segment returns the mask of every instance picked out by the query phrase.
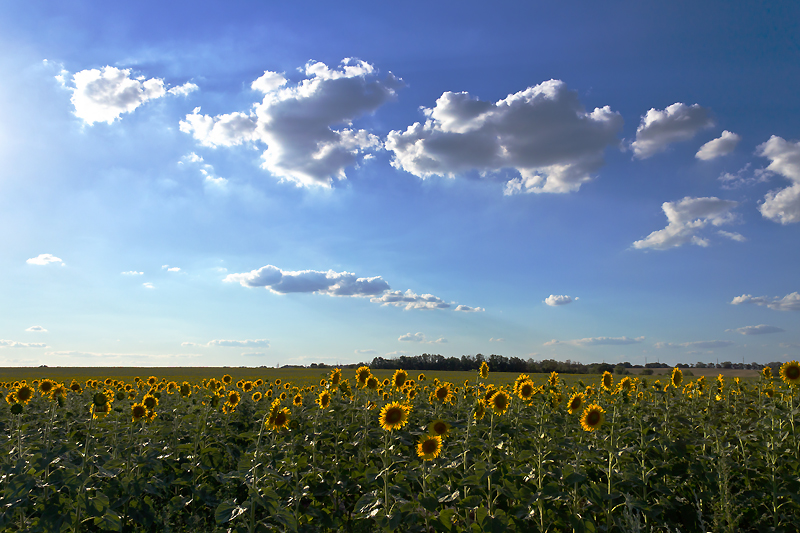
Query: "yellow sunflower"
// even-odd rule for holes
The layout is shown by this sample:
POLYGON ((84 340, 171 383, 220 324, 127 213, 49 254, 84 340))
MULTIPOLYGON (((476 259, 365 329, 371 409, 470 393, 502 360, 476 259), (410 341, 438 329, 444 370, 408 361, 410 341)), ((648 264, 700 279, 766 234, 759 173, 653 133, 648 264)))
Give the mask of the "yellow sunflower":
POLYGON ((371 372, 368 366, 360 366, 356 371, 355 377, 358 383, 362 388, 366 386, 368 380, 371 375, 371 372))
POLYGON ((315 403, 317 403, 321 409, 327 409, 330 404, 331 400, 331 394, 327 391, 322 391, 319 395, 315 403))
POLYGON ((34 389, 26 384, 22 384, 14 391, 18 403, 26 404, 33 398, 34 394, 34 389))
POLYGON ((428 431, 429 435, 433 435, 438 436, 443 438, 447 436, 451 428, 451 425, 445 421, 440 419, 437 419, 430 423, 428 427, 428 431))
MULTIPOLYGON (((148 411, 153 411, 158 406, 159 402, 158 398, 148 393, 143 397, 142 402, 148 411)), ((97 394, 94 396, 97 397, 97 394)))
POLYGON ((227 386, 228 385, 232 382, 232 376, 228 374, 224 374, 222 378, 223 384, 224 382, 227 386))
POLYGON ((510 405, 511 400, 511 396, 504 391, 499 389, 490 399, 490 406, 496 415, 503 415, 507 410, 510 405))
POLYGON ((567 405, 569 414, 573 414, 577 412, 581 408, 585 402, 585 395, 580 392, 575 392, 571 397, 567 405))
POLYGON ((408 415, 410 411, 410 407, 398 402, 393 402, 385 405, 381 410, 379 416, 380 427, 386 431, 392 431, 401 428, 407 423, 408 415))
POLYGON ((418 381, 425 381, 426 379, 426 377, 424 373, 420 373, 418 376, 417 382, 418 381))
POLYGON ((436 459, 440 454, 442 449, 442 437, 435 435, 427 435, 419 440, 416 448, 417 454, 424 461, 436 459))
POLYGON ((679 388, 681 384, 683 379, 683 375, 681 370, 677 366, 673 368, 671 376, 671 382, 674 388, 679 388))
POLYGON ((147 381, 148 385, 153 386, 157 383, 158 379, 154 376, 150 376, 147 381))
POLYGON ((226 404, 230 405, 231 408, 235 408, 239 404, 241 397, 238 391, 229 391, 227 395, 226 404))
POLYGON ((796 361, 790 361, 783 364, 780 369, 780 376, 787 385, 794 386, 800 384, 800 364, 796 361))
POLYGON ((613 376, 610 371, 605 371, 602 376, 602 380, 601 384, 603 389, 610 392, 613 386, 613 376))
POLYGON ((767 366, 765 366, 762 370, 762 375, 765 379, 769 380, 773 379, 773 376, 771 367, 767 366))
POLYGON ((288 427, 290 419, 290 412, 288 408, 285 407, 279 410, 275 409, 274 408, 266 423, 267 428, 273 430, 277 431, 288 427))
POLYGON ((482 362, 480 366, 479 373, 481 379, 487 379, 488 377, 489 372, 489 368, 488 364, 484 361, 485 362, 482 362))
POLYGON ((336 386, 338 386, 339 382, 341 381, 342 375, 341 369, 337 368, 334 368, 330 373, 330 381, 331 385, 336 386))
POLYGON ((601 426, 604 421, 604 415, 605 411, 599 405, 593 404, 586 407, 580 421, 582 428, 586 431, 595 431, 601 426))
POLYGON ((264 397, 260 391, 255 391, 252 396, 252 400, 257 403, 258 402, 264 397))
POLYGON ((191 384, 185 381, 181 384, 179 391, 182 397, 188 397, 190 396, 192 392, 192 388, 191 384))
POLYGON ((485 405, 483 401, 478 401, 474 412, 473 417, 475 421, 479 421, 483 419, 485 415, 486 410, 485 405))
POLYGON ((535 393, 536 388, 532 380, 528 379, 518 385, 516 392, 519 398, 526 402, 531 400, 535 393))
POLYGON ((43 396, 46 395, 50 395, 54 388, 56 384, 52 380, 48 379, 43 379, 39 384, 38 388, 40 392, 43 396))
POLYGON ((302 395, 298 394, 296 394, 293 399, 293 405, 296 406, 301 406, 303 403, 303 399, 302 395))
POLYGON ((147 408, 143 404, 139 403, 134 403, 131 408, 132 414, 132 422, 136 422, 140 420, 147 415, 147 408))
POLYGON ((452 399, 451 384, 448 382, 443 382, 436 388, 433 395, 433 399, 443 403, 447 403, 452 399))
POLYGON ((401 369, 397 369, 392 377, 392 382, 394 387, 399 389, 404 385, 408 378, 408 375, 406 371, 401 369))
POLYGON ((548 387, 553 388, 557 388, 559 385, 559 377, 557 372, 554 371, 549 375, 548 380, 548 387))

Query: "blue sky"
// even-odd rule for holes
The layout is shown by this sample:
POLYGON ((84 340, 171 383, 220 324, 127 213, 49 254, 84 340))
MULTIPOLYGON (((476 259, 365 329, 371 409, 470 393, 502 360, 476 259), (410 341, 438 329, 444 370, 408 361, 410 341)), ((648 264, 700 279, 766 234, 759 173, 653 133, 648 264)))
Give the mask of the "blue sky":
POLYGON ((769 362, 800 357, 800 246, 800 71, 800 7, 790 2, 557 2, 549 6, 518 2, 405 2, 401 9, 384 3, 144 2, 120 4, 77 2, 6 3, 0 25, 0 293, 0 365, 124 366, 336 364, 425 352, 453 356, 478 353, 587 362, 769 362))

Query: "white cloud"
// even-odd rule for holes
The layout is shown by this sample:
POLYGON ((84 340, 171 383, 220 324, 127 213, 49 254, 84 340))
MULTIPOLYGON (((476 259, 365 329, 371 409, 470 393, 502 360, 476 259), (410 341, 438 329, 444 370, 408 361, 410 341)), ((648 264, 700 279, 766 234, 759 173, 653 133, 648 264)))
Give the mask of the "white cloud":
POLYGON ((331 69, 321 62, 308 62, 305 67, 305 79, 292 86, 286 86, 287 80, 280 74, 267 71, 250 85, 264 94, 263 101, 254 104, 249 113, 237 112, 215 116, 203 115, 198 107, 180 123, 181 131, 188 133, 206 147, 232 146, 253 142, 263 143, 268 147, 262 154, 262 167, 278 178, 294 182, 299 186, 319 185, 330 187, 334 179, 346 179, 345 168, 358 164, 360 157, 382 147, 380 138, 364 130, 351 129, 352 122, 359 117, 373 112, 393 98, 403 83, 391 73, 382 80, 377 79, 374 67, 368 63, 349 58, 342 61, 338 69, 331 69))
POLYGON ((17 348, 42 348, 47 347, 47 343, 30 343, 20 342, 8 340, 4 340, 0 339, 0 347, 17 348))
POLYGON ((46 265, 50 263, 59 263, 64 264, 61 259, 51 254, 41 254, 34 258, 27 259, 26 262, 27 264, 40 265, 46 265))
POLYGON ((667 343, 661 342, 654 344, 655 348, 673 348, 671 349, 683 348, 707 350, 718 348, 725 348, 734 345, 734 342, 721 340, 712 340, 710 341, 698 341, 675 344, 677 343, 667 343))
POLYGON ((353 352, 357 355, 362 355, 377 354, 377 351, 373 349, 357 349, 353 352))
POLYGON ((155 288, 152 282, 146 282, 142 284, 143 286, 144 287, 148 289, 153 289, 155 288))
POLYGON ((398 338, 398 341, 411 342, 425 342, 425 335, 420 332, 415 333, 409 333, 402 335, 398 338))
POLYGON ((577 346, 613 345, 626 345, 640 343, 646 338, 643 336, 632 338, 625 336, 621 337, 595 337, 561 341, 554 339, 544 343, 544 346, 549 346, 563 344, 569 344, 577 346))
POLYGON ((732 329, 725 330, 729 332, 735 331, 743 335, 754 335, 775 333, 784 332, 785 330, 779 327, 761 324, 756 326, 747 326, 738 328, 731 330, 732 329))
POLYGON ((551 295, 546 298, 543 302, 549 306, 559 306, 566 305, 573 302, 578 300, 578 297, 574 298, 574 299, 567 295, 551 295))
POLYGON ((747 238, 740 234, 736 232, 730 232, 722 230, 718 230, 717 233, 720 235, 735 241, 738 242, 746 242, 747 238))
POLYGON ((696 153, 695 157, 702 160, 709 160, 729 154, 733 151, 741 139, 740 135, 724 130, 719 138, 714 139, 704 144, 696 153))
MULTIPOLYGON (((407 310, 414 309, 448 309, 456 303, 449 303, 431 294, 419 295, 410 290, 405 291, 391 290, 389 284, 380 276, 361 278, 352 273, 344 272, 307 270, 299 271, 284 271, 272 265, 267 265, 251 272, 227 274, 223 282, 237 282, 246 287, 263 287, 277 294, 300 293, 312 293, 333 296, 360 297, 370 297, 371 302, 387 306, 402 307, 407 310)), ((483 312, 484 308, 459 305, 455 310, 462 311, 483 312)))
POLYGON ((37 325, 28 328, 24 331, 31 332, 47 332, 47 330, 41 326, 37 325))
POLYGON ((579 100, 576 92, 568 90, 566 84, 559 80, 550 80, 505 97, 494 103, 480 100, 467 93, 444 92, 433 108, 421 110, 427 117, 424 124, 417 122, 403 131, 390 131, 384 146, 394 154, 392 165, 421 178, 435 175, 452 177, 475 170, 483 175, 508 168, 520 174, 506 183, 504 194, 552 192, 563 193, 578 190, 604 163, 603 153, 607 147, 619 145, 617 137, 623 122, 622 117, 607 106, 587 112, 579 100))
POLYGON ((124 271, 126 272, 121 272, 122 275, 126 275, 135 276, 142 275, 145 273, 138 271, 124 271))
POLYGON ((736 219, 736 215, 730 211, 738 205, 736 201, 722 200, 716 197, 694 198, 686 197, 678 202, 663 202, 662 208, 668 219, 668 224, 664 229, 655 231, 644 239, 634 242, 633 247, 639 249, 650 248, 662 250, 683 245, 688 242, 701 246, 708 246, 708 241, 697 234, 709 224, 716 226, 733 223, 736 219))
POLYGON ((714 126, 707 109, 696 104, 689 106, 682 103, 675 103, 662 110, 650 109, 642 119, 636 133, 636 140, 630 144, 636 158, 644 159, 663 151, 672 143, 689 140, 702 129, 714 126))
POLYGON ((721 187, 726 190, 732 190, 747 186, 751 186, 760 183, 767 182, 772 172, 762 168, 755 169, 750 176, 750 170, 751 164, 749 162, 735 173, 722 173, 717 179, 722 182, 721 187))
POLYGON ((268 340, 264 339, 233 340, 215 339, 204 344, 192 342, 182 342, 180 346, 189 347, 212 347, 216 346, 223 347, 246 347, 255 346, 268 348, 270 344, 268 340))
POLYGON ((162 270, 166 270, 169 272, 180 272, 182 268, 178 267, 170 267, 170 266, 166 264, 161 266, 162 270))
POLYGON ((491 342, 505 342, 505 339, 503 338, 495 338, 493 337, 488 340, 491 342))
MULTIPOLYGON (((417 309, 443 309, 450 308, 452 305, 439 298, 430 294, 418 295, 409 289, 404 292, 398 290, 394 291, 387 290, 379 297, 371 298, 371 302, 398 307, 402 307, 406 310, 417 309)), ((469 309, 476 311, 482 308, 469 309)))
POLYGON ((267 353, 265 352, 247 352, 241 354, 242 356, 257 357, 262 357, 267 355, 267 353))
POLYGON ((182 157, 178 162, 179 165, 189 164, 199 166, 199 171, 204 179, 204 184, 224 189, 228 182, 227 178, 220 177, 216 175, 213 165, 204 162, 203 157, 191 151, 190 153, 182 157))
POLYGON ((778 190, 769 191, 759 209, 763 216, 774 221, 786 224, 800 222, 800 142, 789 142, 778 136, 772 136, 769 140, 757 147, 757 155, 770 159, 770 164, 766 167, 767 171, 776 173, 786 178, 792 182, 791 186, 778 190))
POLYGON ((754 297, 751 295, 745 294, 734 298, 730 303, 734 305, 747 304, 753 304, 761 306, 765 306, 771 309, 783 311, 800 311, 800 293, 794 292, 782 297, 766 297, 768 296, 754 297))
POLYGON ((181 359, 188 359, 202 357, 198 354, 148 354, 126 353, 87 352, 74 350, 62 351, 45 352, 44 356, 64 356, 94 358, 100 358, 107 361, 122 361, 126 360, 140 363, 142 359, 154 359, 158 360, 181 359))
POLYGON ((484 312, 486 308, 480 307, 471 307, 466 305, 460 304, 455 309, 455 311, 462 312, 484 312))
POLYGON ((71 100, 75 108, 74 114, 89 125, 99 122, 106 122, 110 124, 122 114, 131 112, 148 100, 160 98, 167 94, 176 95, 185 95, 197 89, 195 84, 189 83, 167 90, 163 80, 158 78, 144 79, 144 77, 131 78, 131 70, 106 66, 101 69, 89 69, 77 72, 73 75, 72 80, 74 86, 69 88, 73 92, 71 100))

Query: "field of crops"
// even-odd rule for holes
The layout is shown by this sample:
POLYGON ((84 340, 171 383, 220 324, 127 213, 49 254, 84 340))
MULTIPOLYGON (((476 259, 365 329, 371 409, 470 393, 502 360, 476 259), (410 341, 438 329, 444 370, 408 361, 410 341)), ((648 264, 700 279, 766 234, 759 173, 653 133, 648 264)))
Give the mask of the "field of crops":
POLYGON ((796 428, 800 364, 784 364, 778 377, 767 373, 751 380, 683 376, 678 369, 665 376, 627 377, 614 376, 531 379, 493 380, 487 368, 459 379, 395 372, 375 375, 366 367, 345 372, 334 370, 312 383, 233 372, 190 382, 153 375, 64 381, 64 376, 0 382, 4 401, 0 403, 0 531, 413 531, 682 531, 800 531, 800 450, 796 428))

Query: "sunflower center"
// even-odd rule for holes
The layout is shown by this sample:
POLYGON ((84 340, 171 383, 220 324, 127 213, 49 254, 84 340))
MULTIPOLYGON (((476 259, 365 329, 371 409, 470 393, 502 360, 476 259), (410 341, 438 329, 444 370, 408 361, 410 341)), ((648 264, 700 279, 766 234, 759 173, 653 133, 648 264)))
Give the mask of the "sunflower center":
POLYGON ((387 410, 385 418, 387 423, 391 424, 395 424, 401 421, 402 417, 402 410, 395 408, 387 410))
POLYGON ((796 380, 800 378, 800 367, 796 366, 792 366, 788 368, 787 367, 786 374, 787 378, 791 380, 796 380))
POLYGON ((597 425, 600 421, 601 414, 597 411, 593 411, 588 414, 587 419, 587 423, 591 426, 597 425))
POLYGON ((435 453, 438 447, 436 440, 431 439, 423 442, 422 447, 423 452, 427 455, 435 453))
POLYGON ((434 431, 439 435, 443 434, 447 431, 447 427, 445 423, 439 422, 434 425, 434 431))

